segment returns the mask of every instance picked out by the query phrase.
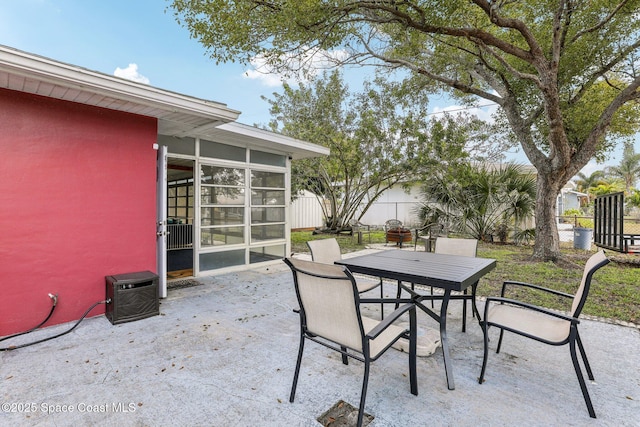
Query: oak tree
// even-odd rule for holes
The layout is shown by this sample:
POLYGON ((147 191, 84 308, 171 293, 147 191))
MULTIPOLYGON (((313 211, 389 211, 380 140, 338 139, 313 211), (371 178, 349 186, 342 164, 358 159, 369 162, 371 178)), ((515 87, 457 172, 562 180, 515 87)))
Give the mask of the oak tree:
POLYGON ((404 69, 416 90, 445 93, 468 100, 483 99, 497 104, 511 133, 537 171, 535 259, 555 260, 560 257, 558 233, 555 219, 556 197, 566 182, 579 172, 590 159, 607 154, 619 137, 635 133, 638 125, 637 102, 639 96, 640 0, 332 0, 174 0, 172 6, 177 18, 204 46, 209 54, 218 61, 236 60, 248 62, 258 56, 275 71, 299 71, 315 55, 329 51, 343 54, 330 56, 337 64, 369 65, 404 69))

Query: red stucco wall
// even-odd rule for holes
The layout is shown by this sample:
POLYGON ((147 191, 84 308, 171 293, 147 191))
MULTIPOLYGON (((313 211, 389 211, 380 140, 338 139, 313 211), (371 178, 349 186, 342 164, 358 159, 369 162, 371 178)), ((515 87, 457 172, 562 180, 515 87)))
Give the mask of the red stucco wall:
MULTIPOLYGON (((155 178, 156 152, 152 146, 157 136, 156 119, 129 114, 0 89, 0 336, 6 335, 31 328, 44 319, 50 308, 48 293, 58 294, 58 306, 48 325, 78 319, 92 304, 105 298, 105 275, 147 270, 156 271, 155 242, 155 178)), ((104 314, 104 304, 93 309, 90 315, 104 314)))

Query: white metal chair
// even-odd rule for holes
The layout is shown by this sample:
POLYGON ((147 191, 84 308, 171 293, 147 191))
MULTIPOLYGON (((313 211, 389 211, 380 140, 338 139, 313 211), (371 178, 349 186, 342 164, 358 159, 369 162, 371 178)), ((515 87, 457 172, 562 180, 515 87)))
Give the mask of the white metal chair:
POLYGON ((487 297, 484 313, 484 319, 481 323, 484 335, 484 354, 482 367, 478 383, 483 383, 488 356, 488 330, 492 325, 500 329, 500 336, 495 353, 499 353, 505 330, 547 344, 557 346, 569 344, 571 358, 589 414, 593 418, 597 418, 589 395, 576 352, 576 342, 590 381, 594 379, 585 351, 578 332, 579 317, 587 298, 593 274, 609 262, 604 252, 601 250, 589 258, 585 265, 580 285, 575 295, 565 293, 539 286, 520 282, 508 281, 504 282, 500 297, 487 297), (513 286, 522 289, 529 288, 572 300, 571 310, 568 315, 543 307, 533 305, 505 297, 506 289, 513 286))
POLYGON ((300 343, 293 382, 289 401, 294 401, 301 365, 305 340, 310 340, 325 346, 342 354, 342 362, 348 365, 348 357, 364 362, 364 372, 357 424, 362 425, 371 362, 376 360, 399 339, 403 337, 409 339, 409 365, 410 389, 412 394, 418 395, 416 368, 416 313, 414 304, 405 304, 381 321, 361 316, 359 294, 355 279, 347 269, 341 266, 287 258, 285 262, 292 270, 297 298, 300 308, 300 343), (409 315, 409 329, 391 324, 406 313, 409 315))

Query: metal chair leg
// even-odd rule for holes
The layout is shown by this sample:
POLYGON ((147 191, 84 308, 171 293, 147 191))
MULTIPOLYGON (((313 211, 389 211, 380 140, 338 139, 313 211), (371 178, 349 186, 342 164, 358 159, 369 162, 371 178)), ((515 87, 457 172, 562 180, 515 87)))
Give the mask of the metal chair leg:
POLYGON ((499 339, 496 351, 496 353, 499 353, 500 351, 503 338, 504 333, 504 329, 500 329, 500 332, 499 339))
POLYGON ((384 301, 383 303, 384 297, 383 284, 383 280, 382 278, 378 278, 380 279, 380 285, 379 283, 380 290, 380 294, 381 304, 380 302, 381 308, 381 319, 384 320, 384 301))
POLYGON ((364 375, 361 396, 357 421, 357 427, 361 427, 363 422, 364 413, 366 397, 367 390, 368 384, 368 379, 370 368, 370 362, 367 355, 364 364, 364 375))
POLYGON ((292 403, 294 400, 298 379, 300 370, 304 347, 304 335, 301 335, 299 349, 296 366, 294 376, 292 387, 290 394, 290 399, 288 400, 292 403))
POLYGON ((489 349, 488 348, 489 344, 488 335, 488 327, 485 322, 481 324, 483 334, 484 346, 483 359, 481 371, 480 375, 478 379, 479 384, 483 384, 488 358, 489 349))
POLYGON ((594 380, 594 376, 587 358, 586 353, 580 338, 578 331, 576 329, 576 339, 580 353, 588 375, 588 378, 592 381, 594 380))
POLYGON ((576 352, 576 340, 571 337, 569 343, 571 356, 574 367, 580 386, 589 414, 591 418, 596 418, 596 416, 585 382, 579 363, 576 352))
POLYGON ((468 289, 464 289, 463 293, 463 297, 464 296, 462 300, 463 304, 462 321, 462 332, 465 333, 466 331, 466 326, 467 306, 467 300, 466 296, 468 295, 467 290, 468 289))
POLYGON ((342 362, 344 365, 348 365, 348 357, 346 353, 347 353, 347 348, 343 346, 341 346, 342 356, 342 362))
POLYGON ((416 361, 417 351, 417 319, 415 307, 409 312, 410 322, 409 351, 409 364, 410 380, 411 394, 418 396, 417 371, 417 365, 416 361))

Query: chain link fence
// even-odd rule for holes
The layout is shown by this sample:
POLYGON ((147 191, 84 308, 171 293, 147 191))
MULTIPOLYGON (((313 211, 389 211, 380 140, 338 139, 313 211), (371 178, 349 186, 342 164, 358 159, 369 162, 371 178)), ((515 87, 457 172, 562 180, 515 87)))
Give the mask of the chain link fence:
MULTIPOLYGON (((574 238, 574 228, 578 227, 583 228, 593 229, 594 225, 594 221, 593 216, 581 216, 573 215, 569 216, 557 216, 559 237, 561 242, 572 242, 574 238)), ((640 218, 625 218, 624 220, 623 229, 625 234, 640 234, 640 218)))

